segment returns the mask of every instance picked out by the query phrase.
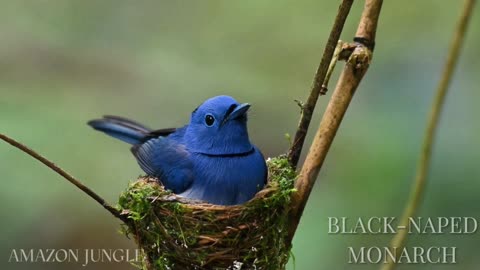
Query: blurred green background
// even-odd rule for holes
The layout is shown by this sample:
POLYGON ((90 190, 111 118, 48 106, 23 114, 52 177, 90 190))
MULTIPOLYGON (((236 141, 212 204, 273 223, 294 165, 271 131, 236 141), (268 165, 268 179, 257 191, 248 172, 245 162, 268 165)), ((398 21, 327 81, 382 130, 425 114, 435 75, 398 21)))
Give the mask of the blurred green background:
MULTIPOLYGON (((0 131, 17 139, 50 158, 113 203, 128 183, 142 173, 126 145, 94 131, 84 123, 105 113, 126 116, 158 128, 184 125, 188 121, 190 112, 206 98, 220 94, 232 95, 240 101, 253 104, 249 120, 250 137, 269 157, 286 152, 288 145, 284 133, 294 134, 299 115, 294 99, 305 99, 340 1, 0 1, 0 131)), ((294 241, 295 269, 378 269, 376 265, 348 265, 347 246, 386 246, 392 235, 328 235, 327 217, 399 216, 408 197, 428 110, 460 8, 460 1, 432 1, 385 1, 381 14, 373 63, 351 105, 318 179, 294 241)), ((134 248, 133 242, 118 233, 120 223, 92 200, 47 168, 5 143, 0 143, 0 269, 134 269, 127 263, 92 264, 87 267, 74 264, 8 263, 12 248, 50 248, 134 248)), ((480 15, 474 14, 460 61, 447 100, 435 146, 427 193, 419 214, 423 216, 480 216, 480 157, 479 59, 477 50, 480 46, 480 15)), ((472 235, 413 235, 408 243, 419 246, 454 246, 458 248, 457 265, 405 265, 397 269, 479 269, 480 233, 472 235)), ((342 35, 343 40, 352 40, 364 2, 359 0, 354 5, 342 35)), ((312 138, 328 99, 320 97, 307 142, 312 138)))

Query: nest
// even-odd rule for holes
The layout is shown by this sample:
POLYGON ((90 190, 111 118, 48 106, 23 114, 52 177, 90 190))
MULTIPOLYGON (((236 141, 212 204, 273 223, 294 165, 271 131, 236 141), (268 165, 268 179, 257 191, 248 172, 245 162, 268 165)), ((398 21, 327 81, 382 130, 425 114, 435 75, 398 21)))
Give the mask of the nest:
POLYGON ((265 188, 251 200, 243 205, 223 206, 185 200, 164 189, 154 178, 142 177, 130 184, 126 191, 120 195, 119 204, 123 212, 129 218, 123 229, 127 236, 133 236, 142 251, 143 259, 138 266, 142 269, 273 269, 284 269, 290 254, 290 246, 286 243, 287 227, 287 217, 291 193, 294 192, 293 185, 296 173, 289 165, 285 157, 279 157, 266 160, 269 170, 269 181, 265 188))

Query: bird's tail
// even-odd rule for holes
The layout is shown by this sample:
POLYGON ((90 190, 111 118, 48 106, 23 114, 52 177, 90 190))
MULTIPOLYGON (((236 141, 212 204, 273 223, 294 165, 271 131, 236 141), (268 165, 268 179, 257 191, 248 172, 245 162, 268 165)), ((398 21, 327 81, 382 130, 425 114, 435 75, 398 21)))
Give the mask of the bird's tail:
POLYGON ((101 119, 97 119, 89 121, 88 125, 97 130, 106 133, 106 134, 130 144, 139 144, 145 141, 148 136, 151 129, 141 124, 131 120, 122 117, 114 116, 105 116, 101 119))

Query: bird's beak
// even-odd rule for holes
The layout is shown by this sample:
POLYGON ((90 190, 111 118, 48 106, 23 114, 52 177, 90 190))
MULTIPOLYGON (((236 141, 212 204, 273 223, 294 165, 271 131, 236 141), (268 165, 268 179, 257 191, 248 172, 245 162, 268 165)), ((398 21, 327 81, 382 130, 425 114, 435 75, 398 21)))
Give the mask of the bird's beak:
POLYGON ((238 118, 242 116, 247 112, 251 105, 247 103, 243 103, 235 108, 226 118, 224 121, 225 122, 229 121, 230 120, 238 118))

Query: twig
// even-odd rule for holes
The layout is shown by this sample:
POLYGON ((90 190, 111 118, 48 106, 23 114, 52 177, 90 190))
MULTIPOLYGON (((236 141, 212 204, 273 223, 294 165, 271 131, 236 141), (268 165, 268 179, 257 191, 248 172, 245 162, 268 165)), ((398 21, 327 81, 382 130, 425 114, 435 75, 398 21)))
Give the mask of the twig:
MULTIPOLYGON (((344 42, 340 40, 339 40, 333 54, 332 59, 327 70, 324 80, 322 84, 322 89, 326 92, 328 88, 328 84, 338 61, 339 61, 341 56, 344 51, 344 42)), ((352 48, 352 50, 348 56, 350 55, 353 50, 352 48)), ((342 60, 346 60, 348 59, 344 59, 342 60)))
POLYGON ((326 89, 322 87, 334 52, 338 42, 347 17, 353 3, 353 0, 343 0, 340 6, 333 26, 332 27, 329 38, 325 47, 321 61, 315 75, 307 102, 303 105, 301 115, 296 133, 292 144, 288 152, 288 160, 293 167, 297 166, 309 126, 318 98, 320 94, 325 94, 326 89))
POLYGON ((129 221, 126 216, 122 215, 119 210, 109 204, 101 197, 74 177, 38 153, 19 142, 11 138, 6 135, 0 133, 0 138, 15 147, 21 150, 44 164, 51 169, 56 172, 89 196, 101 205, 114 216, 119 219, 126 223, 130 222, 129 221))
MULTIPOLYGON (((415 215, 421 203, 427 180, 427 176, 431 159, 433 143, 441 112, 452 76, 457 63, 469 20, 473 10, 475 0, 466 0, 454 34, 449 52, 435 96, 432 104, 424 137, 414 183, 412 187, 411 194, 398 227, 405 226, 402 228, 408 228, 409 218, 415 215)), ((390 246, 392 250, 403 250, 407 237, 408 229, 398 230, 392 241, 390 246)), ((389 258, 388 262, 382 266, 381 270, 390 270, 394 269, 396 265, 394 261, 389 258)), ((398 259, 401 252, 395 252, 396 259, 398 259)))
POLYGON ((377 24, 383 0, 367 0, 360 20, 355 39, 357 45, 348 59, 344 68, 321 121, 313 142, 300 173, 299 177, 295 184, 297 192, 293 193, 289 232, 289 242, 292 240, 309 196, 319 172, 349 104, 358 86, 369 66, 373 49, 377 24))

